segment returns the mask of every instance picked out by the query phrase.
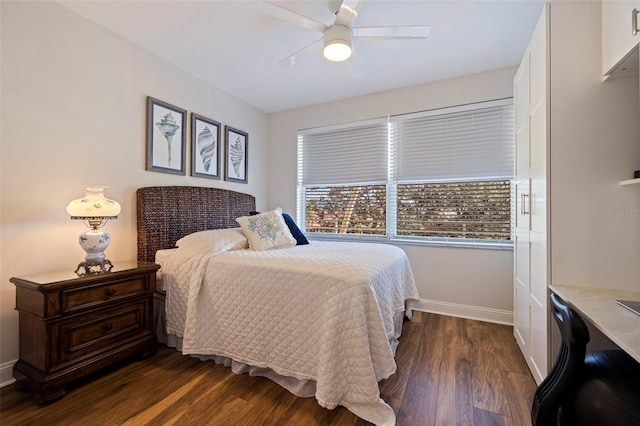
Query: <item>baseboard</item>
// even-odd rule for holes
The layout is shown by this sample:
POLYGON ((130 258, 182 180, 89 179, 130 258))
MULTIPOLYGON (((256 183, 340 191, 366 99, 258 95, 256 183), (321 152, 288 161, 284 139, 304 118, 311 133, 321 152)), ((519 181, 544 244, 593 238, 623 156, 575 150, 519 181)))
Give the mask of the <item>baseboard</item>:
POLYGON ((15 382, 12 371, 13 367, 17 360, 0 364, 0 388, 7 386, 15 382))
POLYGON ((490 308, 459 304, 433 300, 421 299, 415 306, 415 310, 420 311, 445 315, 495 323, 509 325, 513 325, 513 312, 509 311, 490 308))

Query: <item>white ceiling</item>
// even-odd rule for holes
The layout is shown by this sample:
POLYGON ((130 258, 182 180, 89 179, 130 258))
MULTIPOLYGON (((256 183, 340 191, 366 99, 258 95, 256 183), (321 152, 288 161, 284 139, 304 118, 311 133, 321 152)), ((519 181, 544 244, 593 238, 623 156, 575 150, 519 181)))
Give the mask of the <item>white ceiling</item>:
MULTIPOLYGON (((249 0, 230 0, 186 1, 182 0, 138 1, 75 1, 59 0, 62 5, 234 96, 268 113, 419 84, 468 74, 517 65, 520 61, 544 4, 542 0, 461 1, 457 0, 367 0, 362 5, 353 27, 375 26, 432 25, 429 37, 423 40, 354 41, 360 68, 367 74, 355 79, 346 63, 330 63, 321 56, 321 44, 317 44, 300 56, 295 66, 288 68, 276 64, 282 59, 320 38, 320 34, 268 15, 251 6, 249 0)), ((278 5, 330 25, 334 18, 325 0, 272 1, 278 5)))

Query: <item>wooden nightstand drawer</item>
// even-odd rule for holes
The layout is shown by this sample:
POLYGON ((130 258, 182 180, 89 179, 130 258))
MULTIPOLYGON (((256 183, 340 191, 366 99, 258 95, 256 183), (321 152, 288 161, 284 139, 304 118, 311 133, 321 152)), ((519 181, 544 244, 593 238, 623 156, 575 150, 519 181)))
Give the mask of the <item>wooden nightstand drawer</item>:
POLYGON ((149 327, 150 302, 148 298, 135 303, 104 311, 96 315, 78 317, 72 321, 60 323, 54 331, 53 337, 58 336, 59 358, 52 364, 64 363, 89 354, 94 354, 102 349, 111 347, 116 343, 120 344, 129 338, 139 337, 140 334, 151 334, 149 327))
POLYGON ((66 290, 62 291, 62 312, 68 312, 87 307, 128 297, 144 294, 148 292, 146 277, 142 276, 127 280, 110 282, 106 284, 98 284, 91 286, 66 290))

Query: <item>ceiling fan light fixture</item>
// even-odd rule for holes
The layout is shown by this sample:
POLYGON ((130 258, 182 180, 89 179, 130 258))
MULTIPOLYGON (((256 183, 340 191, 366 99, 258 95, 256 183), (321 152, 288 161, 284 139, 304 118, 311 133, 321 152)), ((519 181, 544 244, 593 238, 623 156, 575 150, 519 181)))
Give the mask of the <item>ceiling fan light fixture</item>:
POLYGON ((323 51, 325 58, 329 60, 334 62, 338 62, 346 60, 351 56, 352 51, 351 46, 344 41, 339 40, 337 41, 333 41, 330 43, 325 43, 324 51, 323 51))
POLYGON ((325 58, 331 61, 338 62, 346 60, 352 55, 352 47, 351 43, 352 39, 352 33, 351 29, 343 25, 336 24, 326 29, 324 33, 324 48, 323 53, 325 58))

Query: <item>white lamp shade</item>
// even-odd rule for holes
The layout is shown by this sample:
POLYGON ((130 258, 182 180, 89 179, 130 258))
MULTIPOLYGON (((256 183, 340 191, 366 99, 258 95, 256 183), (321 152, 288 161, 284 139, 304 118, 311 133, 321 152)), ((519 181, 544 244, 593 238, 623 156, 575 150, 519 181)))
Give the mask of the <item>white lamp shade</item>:
POLYGON ((71 219, 78 219, 83 220, 92 218, 95 219, 116 219, 121 210, 119 203, 104 196, 104 189, 109 188, 104 186, 94 186, 86 188, 86 193, 84 197, 73 200, 69 203, 66 209, 67 213, 71 216, 71 219))
POLYGON ((343 61, 349 58, 352 53, 351 41, 352 41, 352 30, 344 25, 336 24, 325 30, 324 37, 324 48, 323 53, 326 59, 336 62, 343 61))

